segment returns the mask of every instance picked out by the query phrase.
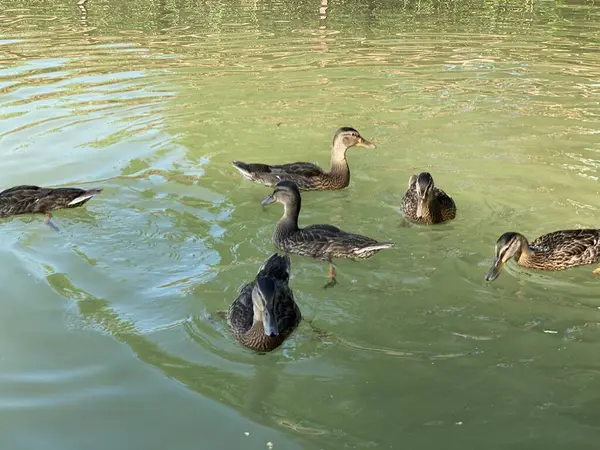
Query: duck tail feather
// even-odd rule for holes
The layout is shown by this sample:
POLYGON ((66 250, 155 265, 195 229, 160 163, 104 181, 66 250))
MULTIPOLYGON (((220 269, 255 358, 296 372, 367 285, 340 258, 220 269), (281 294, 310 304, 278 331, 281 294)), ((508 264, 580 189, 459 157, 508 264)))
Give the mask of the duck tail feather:
POLYGON ((93 196, 98 194, 102 192, 104 190, 101 188, 94 188, 96 189, 92 189, 86 190, 80 195, 75 198, 68 203, 68 206, 73 206, 86 201, 93 197, 93 196))

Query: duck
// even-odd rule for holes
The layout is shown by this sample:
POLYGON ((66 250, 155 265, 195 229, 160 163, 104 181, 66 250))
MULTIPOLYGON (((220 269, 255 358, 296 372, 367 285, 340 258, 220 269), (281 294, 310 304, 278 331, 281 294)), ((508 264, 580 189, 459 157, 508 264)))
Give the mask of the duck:
POLYGON ((357 130, 351 127, 342 127, 335 132, 331 151, 331 168, 328 173, 315 164, 304 162, 298 162, 281 165, 270 165, 259 163, 247 163, 239 161, 232 161, 233 165, 244 178, 273 188, 280 181, 288 180, 295 182, 299 189, 307 191, 312 190, 338 190, 347 187, 350 181, 350 172, 346 156, 347 149, 358 146, 372 149, 376 148, 375 144, 363 138, 357 130))
POLYGON ((301 208, 301 197, 299 189, 293 181, 286 180, 278 182, 272 193, 262 201, 262 206, 277 202, 284 205, 284 213, 277 223, 272 238, 275 247, 285 252, 298 254, 329 262, 329 281, 324 287, 331 287, 336 284, 336 274, 332 259, 339 258, 346 258, 354 260, 359 260, 369 258, 381 250, 393 247, 393 242, 381 242, 369 237, 344 231, 335 226, 327 224, 317 224, 299 229, 298 220, 301 208))
POLYGON ((246 283, 239 289, 239 295, 233 302, 227 312, 227 319, 228 327, 234 339, 244 346, 257 352, 270 352, 277 348, 293 333, 300 323, 302 316, 289 285, 290 271, 291 265, 289 256, 275 253, 263 263, 253 281, 246 283))
POLYGON ((454 219, 456 216, 456 205, 452 198, 448 196, 445 192, 434 185, 434 180, 430 173, 426 172, 422 172, 417 175, 413 175, 409 178, 408 187, 402 199, 402 210, 404 215, 408 221, 418 224, 428 225, 437 224, 454 219))
POLYGON ((64 188, 46 188, 33 185, 18 185, 0 192, 0 218, 23 214, 37 213, 46 214, 46 223, 52 228, 58 231, 57 227, 51 222, 52 216, 51 212, 58 209, 79 207, 85 204, 94 196, 102 192, 102 188, 88 189, 84 189, 68 187, 64 188))
MULTIPOLYGON (((573 230, 561 230, 540 236, 530 243, 525 236, 517 232, 507 232, 501 235, 495 246, 495 253, 492 266, 485 277, 486 281, 493 281, 499 276, 504 265, 512 258, 521 266, 538 270, 553 271, 563 270, 582 265, 595 264, 600 258, 600 229, 575 229, 573 230)), ((600 268, 596 268, 593 273, 597 275, 600 274, 600 268)))

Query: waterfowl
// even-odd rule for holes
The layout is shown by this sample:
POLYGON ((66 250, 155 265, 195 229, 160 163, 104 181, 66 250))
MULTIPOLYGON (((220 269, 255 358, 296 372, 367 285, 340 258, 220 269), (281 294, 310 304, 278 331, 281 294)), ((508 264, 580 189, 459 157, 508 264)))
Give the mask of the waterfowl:
POLYGON ((227 314, 227 324, 232 335, 240 344, 258 352, 269 352, 280 346, 285 340, 297 327, 301 320, 301 313, 294 299, 293 293, 288 285, 290 274, 290 260, 287 255, 283 256, 275 254, 264 262, 254 280, 245 284, 240 288, 238 296, 231 305, 227 314))
POLYGON ((447 195, 444 191, 434 186, 434 180, 430 173, 423 172, 418 175, 412 175, 409 180, 408 184, 408 188, 403 197, 402 202, 402 209, 405 216, 409 221, 419 224, 435 224, 454 219, 456 215, 456 205, 452 198, 447 195))
POLYGON ((317 165, 306 162, 298 162, 282 165, 270 165, 258 163, 247 163, 239 161, 232 161, 233 165, 241 174, 246 179, 272 187, 282 180, 294 181, 300 190, 333 190, 342 189, 348 186, 350 181, 350 172, 346 156, 347 149, 355 146, 359 146, 373 149, 377 147, 362 137, 356 129, 349 127, 342 127, 337 130, 334 136, 331 152, 331 170, 327 173, 317 165))
POLYGON ((57 231, 57 229, 50 221, 52 217, 51 212, 58 209, 79 207, 83 205, 96 194, 101 193, 103 189, 56 188, 46 188, 30 185, 19 185, 0 192, 0 218, 23 214, 36 213, 42 213, 47 215, 46 223, 57 231))
POLYGON ((283 251, 311 257, 329 262, 329 275, 330 281, 325 287, 333 286, 336 282, 336 276, 332 261, 335 258, 347 258, 355 260, 369 258, 382 249, 391 248, 394 244, 390 242, 381 242, 366 236, 346 232, 332 225, 323 224, 313 225, 303 228, 298 228, 298 219, 301 208, 301 196, 298 188, 294 182, 285 180, 278 183, 272 193, 262 201, 263 206, 277 201, 284 205, 284 214, 277 223, 272 238, 275 246, 283 251))
MULTIPOLYGON (((600 229, 579 229, 577 230, 562 230, 543 235, 529 243, 526 237, 516 232, 506 232, 497 240, 493 264, 486 276, 486 281, 493 281, 498 277, 505 263, 512 258, 521 266, 539 270, 554 271, 568 269, 576 266, 594 264, 600 259, 600 229)), ((594 274, 600 274, 600 269, 598 268, 593 271, 594 274)))

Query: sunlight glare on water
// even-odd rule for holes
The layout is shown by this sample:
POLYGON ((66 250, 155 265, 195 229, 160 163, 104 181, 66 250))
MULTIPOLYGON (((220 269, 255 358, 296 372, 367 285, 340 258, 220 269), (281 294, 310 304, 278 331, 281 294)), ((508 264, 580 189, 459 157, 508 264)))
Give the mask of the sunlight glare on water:
POLYGON ((510 263, 494 283, 484 283, 496 240, 504 231, 518 231, 531 239, 553 230, 599 226, 600 110, 600 8, 592 1, 325 1, 256 0, 228 2, 5 0, 0 16, 0 188, 23 184, 105 188, 84 207, 53 214, 61 233, 51 232, 40 215, 3 219, 0 255, 3 312, 0 316, 0 429, 5 450, 220 448, 330 449, 355 448, 595 448, 598 438, 600 302, 591 266, 556 273, 528 271, 510 263), (321 262, 293 255, 291 284, 304 317, 328 334, 321 339, 305 324, 276 352, 257 356, 234 342, 217 313, 227 309, 241 284, 252 279, 261 263, 275 250, 270 238, 282 205, 260 206, 269 189, 240 178, 230 161, 277 163, 309 161, 328 167, 332 135, 339 126, 353 126, 378 149, 351 148, 347 154, 353 177, 344 191, 304 193, 300 224, 326 223, 397 244, 364 262, 338 261, 338 286, 323 291, 327 266, 321 262), (410 175, 425 170, 457 201, 457 219, 441 226, 403 226, 399 205, 410 175))

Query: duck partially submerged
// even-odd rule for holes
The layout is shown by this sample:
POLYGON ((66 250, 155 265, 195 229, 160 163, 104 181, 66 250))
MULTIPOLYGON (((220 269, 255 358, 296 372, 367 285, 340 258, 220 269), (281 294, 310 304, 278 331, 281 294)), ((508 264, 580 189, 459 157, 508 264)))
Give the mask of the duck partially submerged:
POLYGON ((335 271, 333 267, 332 260, 336 258, 347 258, 356 260, 369 258, 382 249, 391 248, 394 244, 390 242, 380 242, 372 238, 357 234, 346 232, 332 225, 323 224, 313 225, 303 228, 298 228, 298 219, 301 207, 301 196, 298 188, 293 181, 281 181, 275 187, 274 192, 262 201, 263 205, 278 202, 284 204, 284 214, 277 223, 273 235, 274 245, 281 250, 306 256, 330 262, 329 271, 330 282, 325 287, 332 286, 335 282, 335 271))
MULTIPOLYGON (((486 281, 493 281, 498 277, 505 263, 514 258, 518 265, 534 269, 550 271, 562 270, 582 265, 596 264, 600 259, 600 229, 579 229, 577 230, 562 230, 543 235, 529 243, 526 237, 516 232, 506 232, 497 240, 493 264, 486 276, 486 281)), ((598 268, 593 271, 594 274, 600 274, 600 269, 598 268)))
POLYGON ((102 189, 56 188, 47 188, 31 185, 19 185, 0 192, 0 218, 23 214, 36 213, 46 214, 47 218, 46 222, 52 227, 56 229, 50 221, 52 217, 50 212, 58 209, 79 207, 88 202, 93 196, 102 192, 102 189))
POLYGON ((366 147, 371 149, 376 148, 374 144, 364 139, 356 129, 349 127, 342 127, 335 132, 331 153, 331 168, 328 173, 315 164, 304 162, 298 162, 282 165, 270 165, 258 163, 247 163, 239 161, 232 162, 235 168, 247 179, 272 187, 280 181, 285 180, 293 181, 301 190, 333 190, 342 189, 348 186, 350 181, 350 172, 346 156, 347 149, 356 146, 366 147))
POLYGON ((275 253, 262 265, 254 281, 245 284, 240 288, 239 295, 229 308, 227 315, 227 321, 231 333, 238 342, 250 349, 260 352, 269 352, 280 346, 293 332, 301 321, 301 313, 294 299, 293 293, 288 284, 290 275, 290 260, 287 255, 281 256, 275 253))
POLYGON ((402 200, 402 209, 405 216, 409 221, 419 224, 436 224, 454 219, 456 215, 456 205, 452 198, 447 195, 444 191, 434 186, 433 178, 429 172, 423 172, 418 175, 412 175, 409 180, 408 184, 408 188, 402 200))

